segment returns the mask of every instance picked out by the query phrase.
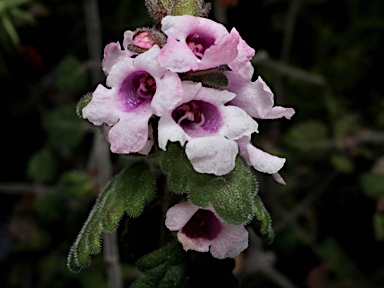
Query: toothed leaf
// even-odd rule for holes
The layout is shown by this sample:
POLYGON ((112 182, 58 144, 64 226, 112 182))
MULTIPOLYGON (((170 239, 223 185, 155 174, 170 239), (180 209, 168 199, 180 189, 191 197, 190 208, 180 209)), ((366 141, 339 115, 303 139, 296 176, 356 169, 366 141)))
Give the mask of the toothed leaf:
POLYGON ((227 174, 222 176, 217 176, 210 174, 199 173, 194 170, 182 147, 174 143, 168 145, 167 151, 163 152, 161 159, 161 167, 167 176, 167 183, 170 189, 175 193, 180 194, 189 192, 189 199, 195 205, 201 207, 208 207, 211 203, 219 216, 225 221, 231 224, 238 225, 242 225, 247 223, 253 218, 253 198, 257 191, 257 183, 254 176, 245 162, 241 157, 237 158, 234 170, 227 174))
POLYGON ((193 182, 189 196, 190 201, 196 206, 205 207, 211 203, 217 213, 225 222, 236 225, 243 225, 252 220, 254 213, 252 207, 253 198, 257 191, 257 183, 253 174, 251 173, 249 168, 241 157, 236 158, 236 164, 234 170, 227 174, 219 177, 217 176, 210 176, 210 181, 204 181, 203 184, 199 181, 198 177, 192 178, 193 182))
POLYGON ((269 213, 266 209, 260 197, 257 195, 254 199, 253 205, 253 209, 255 216, 255 217, 258 221, 257 225, 258 223, 259 230, 262 235, 264 239, 267 243, 271 243, 273 241, 274 237, 274 232, 272 226, 272 221, 269 213))
POLYGON ((139 270, 143 272, 142 276, 132 285, 132 288, 171 288, 184 287, 187 280, 186 274, 185 259, 186 255, 179 243, 174 242, 151 253, 139 259, 137 263, 139 270))
POLYGON ((68 267, 72 272, 77 272, 90 264, 90 255, 99 253, 101 249, 100 246, 102 232, 108 232, 116 230, 121 218, 125 212, 131 216, 138 216, 142 212, 146 200, 153 196, 155 189, 155 177, 147 164, 139 162, 124 170, 114 178, 100 194, 97 200, 70 251, 68 258, 68 267))

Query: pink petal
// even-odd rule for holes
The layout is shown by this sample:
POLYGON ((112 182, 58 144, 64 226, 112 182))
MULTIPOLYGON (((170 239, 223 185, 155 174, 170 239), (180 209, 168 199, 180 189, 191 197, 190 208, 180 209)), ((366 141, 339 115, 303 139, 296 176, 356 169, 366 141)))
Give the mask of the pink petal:
POLYGON ((179 104, 183 98, 184 91, 183 88, 182 83, 178 75, 175 73, 168 71, 161 80, 156 82, 156 92, 152 100, 151 104, 154 115, 160 116, 164 115, 168 111, 173 110, 179 104))
POLYGON ((111 128, 108 135, 108 139, 111 145, 111 150, 113 153, 124 154, 128 154, 134 152, 138 152, 144 148, 148 140, 148 120, 152 115, 150 107, 140 107, 139 111, 134 112, 125 114, 123 118, 111 128))
POLYGON ((158 125, 158 141, 160 149, 164 150, 165 152, 168 141, 175 142, 179 142, 181 146, 184 146, 185 142, 189 140, 190 138, 185 132, 174 120, 171 116, 170 113, 169 115, 165 115, 160 118, 158 125))
POLYGON ((129 44, 133 44, 133 40, 134 32, 129 30, 125 31, 124 33, 123 48, 126 49, 129 44))
POLYGON ((273 95, 270 89, 260 77, 254 82, 252 82, 242 77, 237 73, 233 72, 226 72, 229 82, 228 90, 237 94, 236 98, 232 100, 230 104, 237 106, 243 109, 251 116, 255 118, 264 118, 265 114, 266 116, 273 106, 273 95))
POLYGON ((166 35, 171 36, 178 40, 184 40, 191 34, 198 32, 203 32, 208 35, 210 35, 214 38, 217 39, 228 34, 228 32, 224 26, 212 20, 206 18, 190 16, 191 15, 184 15, 182 16, 167 16, 163 18, 162 23, 162 30, 166 35))
POLYGON ((250 144, 248 144, 246 148, 248 153, 249 160, 253 167, 258 171, 265 173, 272 174, 276 173, 283 167, 286 160, 283 158, 278 157, 267 153, 257 148, 250 144))
POLYGON ((182 245, 184 250, 189 251, 187 250, 192 250, 202 252, 208 252, 211 241, 206 239, 200 238, 196 238, 194 239, 190 238, 180 231, 177 234, 177 236, 179 241, 182 245))
POLYGON ((168 69, 173 72, 186 72, 192 70, 196 70, 198 67, 197 59, 193 53, 188 47, 185 42, 180 42, 175 40, 174 36, 169 36, 166 44, 161 50, 159 54, 158 59, 160 65, 168 69))
POLYGON ((246 135, 250 136, 253 132, 258 132, 258 126, 257 122, 246 113, 243 109, 233 106, 226 106, 221 109, 221 115, 223 120, 223 124, 221 130, 220 128, 219 134, 224 136, 229 139, 236 140, 246 135))
POLYGON ((119 42, 115 42, 117 43, 111 43, 105 46, 104 51, 104 57, 102 63, 103 72, 104 72, 107 77, 113 65, 114 65, 126 57, 130 57, 133 55, 130 51, 122 50, 121 49, 119 42))
POLYGON ((196 206, 187 201, 176 204, 167 211, 166 216, 165 224, 168 229, 172 231, 176 231, 182 229, 196 212, 200 209, 196 206))
POLYGON ((237 47, 240 38, 238 34, 232 33, 224 37, 218 38, 215 44, 210 47, 206 50, 203 58, 198 66, 198 70, 202 70, 210 68, 216 67, 222 64, 226 64, 235 59, 238 54, 237 47))
POLYGON ((228 65, 232 70, 238 72, 242 77, 247 78, 252 77, 253 73, 253 67, 250 61, 255 54, 255 50, 248 45, 240 36, 238 32, 234 27, 231 32, 232 35, 232 33, 237 34, 240 39, 239 42, 237 46, 238 54, 236 58, 231 62, 228 65))
POLYGON ((211 244, 210 251, 213 257, 220 259, 228 258, 232 258, 240 254, 244 250, 248 247, 248 233, 246 229, 242 226, 238 226, 227 224, 223 225, 223 229, 220 234, 216 239, 212 240, 211 244))
POLYGON ((279 173, 273 173, 272 175, 275 181, 279 183, 279 184, 286 185, 286 182, 285 181, 279 173))
POLYGON ((99 84, 93 94, 91 102, 82 110, 82 114, 85 119, 87 119, 95 125, 99 126, 105 123, 110 126, 111 126, 118 122, 119 116, 115 109, 118 109, 119 102, 115 100, 114 93, 113 89, 108 89, 103 86, 99 84))
POLYGON ((185 151, 195 170, 200 173, 210 173, 219 176, 227 174, 235 168, 235 159, 238 152, 238 147, 236 143, 221 136, 209 136, 211 137, 193 138, 187 143, 185 151))
POLYGON ((273 106, 270 111, 265 115, 263 119, 276 119, 284 117, 287 119, 291 119, 291 117, 295 114, 295 110, 292 108, 286 108, 279 106, 273 106))
POLYGON ((199 87, 201 87, 201 83, 188 82, 191 83, 188 87, 184 88, 185 93, 190 95, 194 97, 192 98, 191 96, 189 101, 193 99, 195 100, 199 100, 203 101, 208 102, 217 106, 223 105, 227 103, 236 97, 237 96, 233 93, 229 92, 226 90, 221 90, 210 88, 202 87, 197 93, 193 95, 197 90, 197 88, 195 88, 192 92, 192 93, 188 93, 189 90, 192 90, 191 86, 195 85, 199 85, 199 87))
POLYGON ((137 56, 134 61, 134 65, 135 69, 140 70, 142 70, 148 72, 152 77, 157 78, 162 78, 167 71, 167 70, 162 67, 157 60, 160 49, 156 44, 152 48, 145 52, 137 56))

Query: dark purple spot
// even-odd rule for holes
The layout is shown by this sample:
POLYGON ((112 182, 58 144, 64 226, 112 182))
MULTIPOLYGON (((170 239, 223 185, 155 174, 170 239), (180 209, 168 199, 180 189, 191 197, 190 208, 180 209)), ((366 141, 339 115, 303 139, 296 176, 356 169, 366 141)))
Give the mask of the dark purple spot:
POLYGON ((191 218, 187 223, 182 229, 182 233, 183 233, 188 237, 192 239, 201 238, 211 240, 215 239, 222 230, 222 225, 219 219, 215 215, 214 213, 208 210, 199 209, 191 218))

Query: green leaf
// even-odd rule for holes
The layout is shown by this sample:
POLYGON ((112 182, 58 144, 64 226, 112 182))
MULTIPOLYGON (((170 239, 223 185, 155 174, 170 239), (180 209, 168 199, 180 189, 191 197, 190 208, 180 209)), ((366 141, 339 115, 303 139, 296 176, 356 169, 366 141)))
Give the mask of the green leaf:
POLYGON ((375 212, 375 213, 373 217, 373 226, 374 230, 375 238, 377 241, 384 241, 384 217, 383 213, 379 212, 375 212))
POLYGON ((70 104, 64 105, 55 110, 48 113, 45 116, 43 120, 43 126, 44 128, 52 139, 56 143, 61 146, 72 148, 78 145, 84 136, 83 121, 77 117, 76 112, 76 106, 75 102, 70 104))
POLYGON ((382 197, 384 194, 384 175, 378 174, 368 173, 364 173, 360 178, 360 183, 363 190, 365 194, 369 197, 376 199, 382 197))
POLYGON ((352 160, 346 156, 341 154, 335 154, 331 156, 331 162, 335 168, 339 171, 343 173, 349 174, 349 173, 353 172, 354 166, 354 164, 352 160))
POLYGON ((74 57, 70 56, 67 56, 60 62, 57 68, 56 73, 57 75, 55 84, 59 91, 65 91, 75 93, 82 91, 85 87, 87 76, 84 66, 74 57))
POLYGON ((2 22, 4 29, 7 33, 11 40, 14 45, 17 46, 20 44, 20 39, 14 26, 12 22, 7 14, 3 13, 1 17, 2 22))
POLYGON ((154 174, 146 163, 142 162, 138 162, 131 166, 124 175, 119 183, 117 199, 129 216, 133 217, 137 217, 142 213, 144 206, 144 202, 153 197, 155 193, 156 187, 156 179, 154 174), (127 191, 127 186, 129 188, 127 191))
POLYGON ((163 152, 161 160, 161 167, 167 176, 167 183, 171 191, 180 194, 188 192, 190 201, 195 205, 201 207, 206 207, 211 204, 220 218, 231 224, 238 225, 242 225, 247 223, 253 218, 253 198, 257 191, 257 184, 254 176, 245 162, 241 157, 237 158, 234 170, 227 174, 222 176, 217 176, 210 174, 204 174, 196 172, 186 156, 183 148, 179 145, 174 143, 169 143, 167 151, 163 152))
POLYGON ((264 239, 267 243, 272 243, 272 242, 274 238, 274 232, 272 226, 272 221, 269 213, 266 209, 260 197, 257 195, 254 199, 253 205, 253 209, 255 216, 255 217, 259 222, 258 224, 259 228, 258 228, 264 239))
POLYGON ((28 176, 35 180, 35 181, 48 182, 53 180, 56 174, 57 168, 56 164, 56 160, 53 154, 49 149, 43 148, 34 154, 29 160, 27 168, 27 172, 28 176))
POLYGON ((310 157, 314 158, 318 157, 322 157, 326 151, 328 147, 327 138, 328 131, 326 126, 322 123, 315 121, 310 121, 298 124, 290 129, 285 135, 284 140, 286 144, 296 149, 310 157), (317 153, 312 153, 315 151, 317 153))
POLYGON ((186 273, 186 254, 179 243, 173 242, 166 246, 154 251, 138 260, 137 266, 140 271, 144 272, 131 287, 134 288, 171 288, 184 287, 187 280, 186 273))
POLYGON ((184 149, 177 144, 173 143, 169 143, 166 152, 160 151, 162 157, 160 159, 161 163, 160 164, 162 169, 167 175, 167 184, 169 189, 173 192, 177 194, 183 194, 189 192, 190 188, 189 180, 192 175, 198 174, 193 168, 186 156, 184 149))
POLYGON ((125 212, 132 216, 137 216, 142 212, 146 200, 150 199, 155 194, 155 177, 147 164, 142 162, 137 162, 128 169, 125 169, 113 179, 100 194, 80 232, 75 242, 72 246, 69 253, 67 266, 72 272, 77 272, 90 264, 90 255, 100 253, 100 240, 102 232, 108 232, 116 230, 121 218, 125 212))
POLYGON ((56 188, 58 192, 64 195, 71 197, 81 197, 85 195, 90 194, 92 189, 92 184, 89 175, 83 171, 70 171, 65 173, 61 176, 59 180, 56 188))

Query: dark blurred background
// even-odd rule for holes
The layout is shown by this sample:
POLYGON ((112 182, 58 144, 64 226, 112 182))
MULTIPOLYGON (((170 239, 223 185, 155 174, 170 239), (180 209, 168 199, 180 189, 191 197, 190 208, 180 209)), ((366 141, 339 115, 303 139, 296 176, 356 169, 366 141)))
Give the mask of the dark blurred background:
MULTIPOLYGON (((257 174, 261 196, 272 217, 276 236, 272 245, 264 245, 257 236, 252 234, 250 248, 236 259, 236 274, 244 287, 307 287, 312 288, 335 287, 384 287, 384 103, 383 73, 384 61, 384 0, 216 0, 209 17, 224 24, 229 29, 236 27, 243 39, 257 51, 254 58, 255 76, 261 75, 275 94, 276 104, 295 108, 296 113, 291 120, 259 121, 260 133, 253 138, 254 144, 271 153, 287 158, 287 162, 281 173, 288 185, 279 185, 266 176, 257 174)), ((93 256, 92 265, 78 274, 70 273, 66 266, 67 254, 94 202, 99 188, 94 182, 96 172, 92 167, 92 150, 95 132, 87 122, 78 118, 75 112, 76 104, 82 96, 104 81, 101 70, 102 47, 111 42, 122 41, 124 31, 152 25, 143 1, 123 0, 98 1, 92 0, 0 0, 0 74, 2 133, 1 150, 3 163, 0 178, 0 287, 108 287, 103 255, 93 256)), ((144 215, 137 219, 122 222, 117 232, 123 281, 126 288, 137 275, 133 262, 141 255, 158 247, 159 223, 144 215)), ((111 155, 113 173, 117 173, 125 162, 117 156, 111 155)))

